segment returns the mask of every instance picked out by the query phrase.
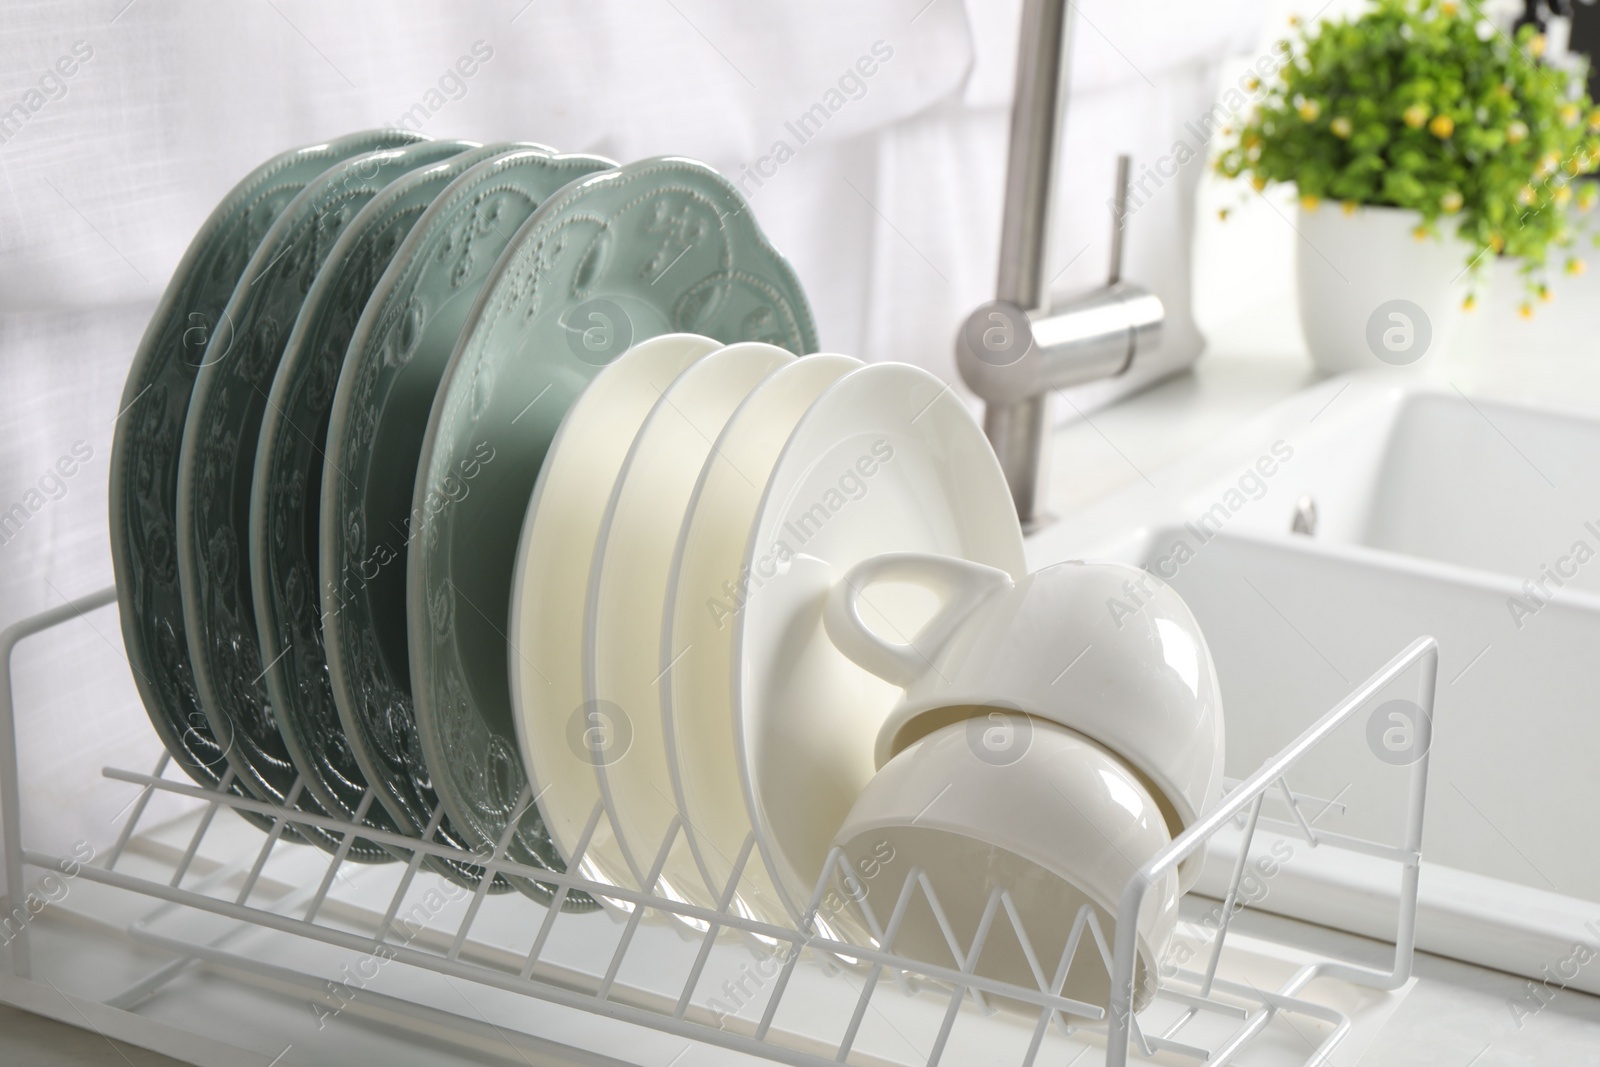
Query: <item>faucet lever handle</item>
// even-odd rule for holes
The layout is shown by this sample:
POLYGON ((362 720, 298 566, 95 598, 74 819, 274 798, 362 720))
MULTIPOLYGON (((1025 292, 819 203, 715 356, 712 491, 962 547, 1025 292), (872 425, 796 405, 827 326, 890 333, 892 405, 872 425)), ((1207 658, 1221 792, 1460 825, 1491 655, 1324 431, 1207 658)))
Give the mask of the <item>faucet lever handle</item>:
POLYGON ((1131 155, 1122 152, 1116 159, 1114 197, 1112 208, 1113 229, 1108 280, 1108 285, 1115 285, 1122 280, 1122 271, 1126 220, 1131 170, 1131 155))

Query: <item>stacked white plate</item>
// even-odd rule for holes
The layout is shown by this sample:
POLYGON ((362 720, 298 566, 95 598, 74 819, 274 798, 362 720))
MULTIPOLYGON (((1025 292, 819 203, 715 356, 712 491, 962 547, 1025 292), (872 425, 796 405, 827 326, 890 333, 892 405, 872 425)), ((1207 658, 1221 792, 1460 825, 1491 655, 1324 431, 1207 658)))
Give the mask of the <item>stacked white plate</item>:
MULTIPOLYGON (((847 908, 826 906, 824 871, 834 836, 875 770, 874 740, 902 691, 857 666, 834 647, 822 625, 828 589, 855 563, 887 551, 917 551, 956 556, 1024 575, 1023 541, 1002 473, 981 430, 946 384, 918 368, 823 354, 801 358, 762 342, 727 345, 696 335, 670 334, 641 343, 602 369, 568 412, 543 466, 524 521, 512 593, 510 678, 519 742, 539 808, 557 850, 589 878, 751 916, 855 940, 864 936, 847 908)), ((925 591, 884 585, 870 603, 882 632, 915 634, 936 606, 925 591)))

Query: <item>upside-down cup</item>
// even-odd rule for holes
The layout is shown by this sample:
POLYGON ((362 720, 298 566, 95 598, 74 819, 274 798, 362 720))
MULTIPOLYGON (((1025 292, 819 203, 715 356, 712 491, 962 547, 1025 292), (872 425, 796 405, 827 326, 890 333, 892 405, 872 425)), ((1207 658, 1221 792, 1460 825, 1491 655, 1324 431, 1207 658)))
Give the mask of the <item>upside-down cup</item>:
MULTIPOLYGON (((913 742, 949 724, 1002 708, 1057 723, 1095 742, 1125 762, 1156 803, 1173 837, 1194 823, 1221 795, 1225 724, 1215 668, 1197 621, 1178 594, 1153 574, 1125 564, 1073 561, 1050 566, 1016 581, 1004 571, 957 558, 916 553, 888 553, 852 567, 830 593, 823 616, 834 645, 862 667, 906 690, 878 734, 874 759, 880 768, 913 742), (872 587, 879 583, 908 583, 928 589, 939 602, 928 622, 906 642, 885 639, 885 623, 872 607, 872 587)), ((1178 867, 1180 886, 1186 891, 1198 879, 1204 856, 1200 849, 1178 867)))
MULTIPOLYGON (((858 910, 884 950, 958 972, 983 932, 972 974, 1032 990, 1055 992, 1090 1009, 1107 1005, 1118 904, 1130 879, 1171 840, 1155 800, 1120 760, 1075 732, 1046 721, 1014 714, 1004 723, 984 716, 944 725, 913 742, 887 762, 867 784, 836 837, 849 873, 836 877, 841 897, 858 910), (915 877, 903 908, 897 906, 915 877), (1105 939, 1094 936, 1090 916, 1105 939)), ((1149 888, 1139 914, 1133 1007, 1141 1011, 1155 992, 1157 969, 1175 928, 1180 890, 1170 870, 1149 888)), ((1038 1011, 1015 994, 990 990, 991 998, 1038 1011)), ((1066 1012, 1077 1019, 1095 1017, 1082 1009, 1066 1012)))

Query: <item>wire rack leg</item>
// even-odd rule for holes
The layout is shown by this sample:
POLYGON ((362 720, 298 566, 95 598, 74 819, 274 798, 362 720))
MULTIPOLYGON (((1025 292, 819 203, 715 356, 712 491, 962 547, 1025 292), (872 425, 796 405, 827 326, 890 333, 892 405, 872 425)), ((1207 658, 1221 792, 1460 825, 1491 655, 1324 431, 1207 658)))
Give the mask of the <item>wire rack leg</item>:
POLYGON ((25 638, 113 602, 116 597, 116 587, 110 586, 18 622, 0 633, 0 837, 4 837, 4 883, 8 908, 0 923, 6 937, 12 976, 27 978, 31 972, 28 923, 32 916, 26 911, 19 770, 14 713, 14 693, 11 669, 12 655, 17 644, 25 638), (24 917, 19 924, 14 918, 20 906, 24 917))
POLYGON ((1243 838, 1219 921, 1218 930, 1212 944, 1200 992, 1202 997, 1210 995, 1226 934, 1237 903, 1238 894, 1249 855, 1249 851, 1259 819, 1265 793, 1256 796, 1251 805, 1243 838))
MULTIPOLYGON (((287 824, 287 817, 281 813, 275 820, 273 826, 261 848, 254 866, 243 884, 236 902, 241 905, 245 904, 258 881, 269 857, 274 848, 279 841, 287 824)), ((283 803, 285 810, 294 808, 303 789, 303 780, 297 776, 283 803)))
MULTIPOLYGON (((673 1015, 675 1019, 683 1019, 707 962, 721 928, 721 923, 713 922, 708 925, 695 960, 689 971, 673 1015)), ((718 901, 718 914, 726 914, 732 903, 755 843, 754 834, 747 836, 732 872, 718 901)))
MULTIPOLYGON (((374 948, 381 946, 388 938, 399 909, 422 863, 424 853, 419 849, 412 852, 405 871, 396 889, 386 912, 379 924, 372 944, 374 948)), ((444 814, 443 802, 440 802, 435 808, 421 836, 423 841, 431 841, 442 822, 444 814)), ((484 878, 492 877, 485 871, 484 878)))
MULTIPOLYGON (((447 954, 450 959, 458 958, 494 877, 486 871, 484 876, 479 879, 472 898, 447 954)), ((533 802, 532 787, 528 785, 524 787, 517 803, 492 853, 492 860, 497 861, 503 858, 526 810, 533 802)))
MULTIPOLYGON (((148 804, 157 787, 152 783, 142 788, 132 805, 129 816, 112 848, 106 857, 105 866, 108 870, 113 869, 120 858, 141 819, 148 804)), ((163 751, 151 773, 153 778, 160 778, 171 760, 170 753, 163 751)))
MULTIPOLYGON (((212 823, 216 814, 223 802, 219 799, 211 799, 198 821, 194 832, 183 856, 177 865, 169 885, 175 888, 179 886, 196 856, 201 843, 212 823)), ((227 794, 233 781, 234 772, 230 767, 224 773, 213 790, 219 797, 227 794)))
MULTIPOLYGON (((643 905, 635 907, 629 916, 610 963, 596 995, 602 1001, 608 997, 646 909, 643 905)), ((656 892, 660 876, 681 828, 681 818, 674 814, 664 839, 642 886, 648 892, 656 892)))
POLYGON ((304 918, 308 922, 313 921, 331 888, 357 836, 356 828, 364 824, 368 813, 376 795, 375 788, 369 786, 354 813, 352 828, 342 836, 339 846, 329 862, 327 870, 308 906, 304 918))
MULTIPOLYGON (((523 979, 529 978, 537 965, 555 922, 562 913, 562 907, 569 892, 567 885, 560 885, 547 909, 545 917, 527 955, 519 975, 523 979)), ((597 801, 568 863, 569 870, 580 870, 589 845, 604 813, 603 803, 597 801)))
MULTIPOLYGON (((800 957, 801 943, 791 943, 782 967, 766 1005, 756 1031, 757 1040, 765 1039, 772 1025, 800 957)), ((825 893, 834 863, 845 864, 842 850, 836 847, 830 853, 829 861, 818 880, 806 908, 802 931, 808 933, 815 932, 817 916, 825 893)), ((747 839, 746 851, 756 842, 753 830, 747 839)))
MULTIPOLYGON (((202 961, 197 954, 185 954, 156 969, 105 1002, 109 1006, 123 1010, 133 1010, 182 973, 202 961)), ((250 923, 238 921, 207 944, 209 948, 219 949, 235 938, 259 928, 250 923)), ((318 893, 306 886, 291 893, 283 899, 279 910, 285 915, 318 893)), ((129 925, 129 933, 137 941, 158 917, 171 909, 164 907, 129 925)))

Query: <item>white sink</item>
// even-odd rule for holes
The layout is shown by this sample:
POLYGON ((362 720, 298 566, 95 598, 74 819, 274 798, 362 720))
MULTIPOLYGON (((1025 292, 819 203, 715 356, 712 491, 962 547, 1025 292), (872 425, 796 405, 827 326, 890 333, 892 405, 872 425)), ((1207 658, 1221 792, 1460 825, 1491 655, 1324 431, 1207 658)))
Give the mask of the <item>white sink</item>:
MULTIPOLYGON (((1459 394, 1402 393, 1374 407, 1379 424, 1361 428, 1382 441, 1375 472, 1361 470, 1362 481, 1347 500, 1340 479, 1329 479, 1331 523, 1323 536, 1536 582, 1581 539, 1588 554, 1600 548, 1600 422, 1470 399, 1459 394)), ((1578 566, 1574 559, 1559 582, 1600 593, 1600 567, 1578 566)), ((1550 591, 1557 589, 1556 579, 1546 579, 1550 591)))
MULTIPOLYGON (((1533 975, 1580 940, 1593 944, 1600 933, 1582 926, 1600 915, 1600 421, 1470 399, 1458 392, 1358 378, 1324 382, 1257 419, 1205 454, 1151 474, 1148 482, 1045 530, 1029 542, 1033 566, 1072 557, 1108 557, 1137 563, 1165 578, 1185 597, 1203 627, 1220 675, 1227 722, 1228 774, 1242 778, 1419 634, 1436 636, 1441 652, 1424 840, 1421 947, 1533 975), (1320 519, 1314 537, 1289 532, 1299 499, 1313 499, 1320 519)), ((1297 789, 1342 801, 1319 825, 1365 836, 1396 839, 1407 772, 1375 756, 1366 734, 1353 734, 1294 783, 1297 789)), ((1272 907, 1326 921, 1330 905, 1360 932, 1393 937, 1369 907, 1344 908, 1317 890, 1352 875, 1298 859, 1272 907)), ((1414 677, 1379 699, 1416 696, 1414 677)), ((1572 983, 1600 992, 1600 972, 1572 983)))

